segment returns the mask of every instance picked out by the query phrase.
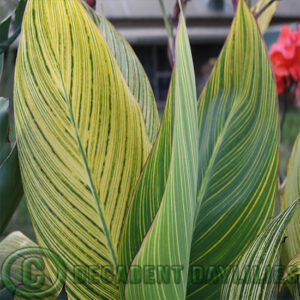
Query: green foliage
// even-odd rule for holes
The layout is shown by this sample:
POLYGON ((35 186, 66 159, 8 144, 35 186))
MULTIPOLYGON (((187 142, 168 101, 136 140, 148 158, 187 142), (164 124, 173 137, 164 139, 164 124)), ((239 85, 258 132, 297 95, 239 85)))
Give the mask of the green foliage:
MULTIPOLYGON (((58 255, 68 273, 65 283, 65 292, 69 299, 186 299, 244 299, 255 299, 269 296, 276 297, 278 287, 273 284, 234 284, 234 265, 243 270, 247 264, 259 264, 264 276, 267 266, 278 264, 278 252, 286 227, 297 209, 296 194, 292 193, 282 213, 272 220, 276 198, 279 156, 279 133, 276 89, 267 53, 256 21, 244 0, 240 0, 230 33, 205 89, 197 102, 193 64, 184 16, 181 11, 175 46, 175 63, 164 114, 160 125, 154 97, 147 77, 139 61, 129 45, 104 16, 99 16, 80 0, 43 1, 28 0, 16 66, 15 97, 16 135, 24 188, 39 247, 47 249, 58 255), (109 266, 111 281, 102 274, 99 281, 87 280, 80 284, 76 280, 74 266, 109 266), (180 268, 180 275, 162 283, 156 268, 165 266, 180 268), (197 282, 193 276, 195 266, 207 271, 211 265, 221 267, 204 282, 197 282), (135 266, 145 272, 140 282, 133 282, 135 266), (124 267, 125 280, 119 280, 119 266, 124 267)), ((8 128, 8 104, 2 100, 0 131, 4 157, 17 154, 16 149, 5 144, 8 128)), ((0 243, 0 253, 8 244, 17 249, 29 243, 28 238, 18 235, 9 237, 0 243)), ((47 264, 47 282, 56 282, 56 269, 53 264, 47 264)), ((265 29, 274 11, 267 10, 267 14, 261 14, 259 24, 265 29)), ((21 1, 21 9, 16 11, 16 23, 20 25, 26 1, 21 1)), ((7 42, 10 18, 1 25, 7 42)), ((2 253, 0 263, 10 255, 11 249, 2 253)), ((11 196, 8 183, 1 179, 5 184, 4 194, 11 196)), ((4 216, 11 215, 14 209, 7 206, 4 216)), ((289 182, 298 181, 293 174, 289 182)), ((291 243, 295 245, 296 237, 291 237, 291 243)), ((19 170, 15 158, 14 170, 19 170)), ((58 290, 49 299, 57 297, 58 290)))
POLYGON ((3 98, 0 98, 0 235, 3 231, 11 218, 23 195, 23 189, 22 185, 20 172, 19 168, 17 148, 16 144, 11 144, 9 140, 9 101, 3 98))

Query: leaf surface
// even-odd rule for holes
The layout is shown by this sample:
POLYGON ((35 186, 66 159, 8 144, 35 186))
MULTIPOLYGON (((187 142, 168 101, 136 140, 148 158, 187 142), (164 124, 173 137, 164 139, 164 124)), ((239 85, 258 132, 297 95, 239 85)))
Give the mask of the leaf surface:
POLYGON ((133 239, 133 235, 144 239, 140 248, 130 267, 137 266, 141 267, 146 273, 148 266, 155 269, 150 285, 147 278, 137 285, 130 282, 132 268, 129 273, 129 282, 126 287, 126 299, 185 299, 190 248, 196 200, 196 190, 197 168, 198 163, 197 154, 198 145, 197 140, 197 120, 195 80, 191 52, 184 19, 181 15, 176 42, 176 61, 166 109, 158 139, 150 156, 136 190, 135 199, 138 200, 142 195, 146 195, 145 202, 135 201, 132 205, 133 209, 126 223, 129 227, 128 239, 132 241, 130 245, 136 250, 133 239), (156 270, 157 266, 166 266, 173 273, 172 267, 180 268, 179 274, 180 278, 178 283, 171 274, 170 282, 161 284, 156 270), (155 181, 156 176, 162 176, 165 187, 161 184, 159 192, 156 190, 155 181), (143 206, 149 207, 150 217, 154 217, 153 221, 147 216, 145 222, 143 218, 147 213, 143 206), (134 226, 130 226, 130 222, 135 222, 140 224, 134 233, 134 226), (172 125, 172 112, 175 116, 172 125), (163 150, 167 150, 164 157, 163 150), (173 137, 169 136, 171 130, 173 137), (164 167, 164 172, 160 169, 164 167))
MULTIPOLYGON (((50 280, 50 277, 44 264, 40 265, 40 268, 36 263, 38 259, 41 262, 46 257, 34 251, 38 249, 38 245, 23 234, 21 232, 15 231, 2 240, 0 244, 0 264, 1 268, 0 277, 0 299, 12 299, 16 300, 21 299, 28 299, 28 295, 26 298, 22 293, 29 293, 31 299, 33 298, 36 292, 46 291, 50 289, 53 285, 50 280), (29 283, 26 283, 26 278, 29 279, 30 283, 34 284, 38 277, 43 277, 42 285, 37 289, 33 288, 29 283), (25 264, 27 260, 31 260, 32 262, 30 267, 26 268, 25 264), (12 287, 6 286, 7 282, 12 283, 12 287)), ((42 299, 55 299, 62 285, 59 283, 52 291, 42 299)))
POLYGON ((23 195, 23 191, 20 171, 16 144, 12 145, 11 144, 8 139, 9 133, 9 101, 5 99, 0 97, 0 234, 4 231, 12 216, 16 208, 21 200, 23 195))
POLYGON ((232 269, 228 277, 226 282, 223 286, 221 295, 222 299, 270 299, 269 295, 271 295, 273 291, 271 290, 279 288, 277 287, 276 280, 281 279, 272 276, 271 270, 274 266, 283 238, 285 229, 290 221, 300 202, 298 199, 289 207, 267 225, 261 233, 254 241, 240 258, 232 269))
MULTIPOLYGON (((285 209, 292 204, 294 200, 300 197, 300 133, 298 136, 294 144, 289 161, 288 166, 288 171, 286 184, 284 190, 282 201, 281 210, 285 209)), ((287 228, 286 233, 287 238, 285 244, 283 245, 283 249, 281 257, 283 265, 286 266, 293 258, 295 256, 300 253, 300 234, 299 236, 300 228, 300 211, 298 210, 293 218, 287 228)))
POLYGON ((109 299, 119 298, 119 287, 117 282, 109 282, 101 274, 95 281, 85 280, 83 284, 76 284, 74 277, 74 266, 107 266, 113 268, 113 274, 118 262, 117 256, 121 231, 128 208, 128 202, 151 147, 141 109, 134 98, 106 41, 78 0, 49 1, 29 0, 25 12, 19 52, 16 67, 15 95, 16 135, 19 149, 22 175, 28 204, 39 245, 53 251, 62 258, 70 275, 66 282, 66 289, 69 299, 80 298, 97 299, 101 297, 109 299))
POLYGON ((220 280, 226 273, 226 268, 234 262, 269 221, 273 214, 276 192, 279 138, 277 99, 275 84, 267 52, 255 20, 244 0, 240 1, 236 13, 229 36, 208 82, 199 100, 198 107, 199 129, 199 159, 197 205, 190 265, 190 274, 188 290, 188 298, 195 299, 214 299, 218 297, 220 292, 220 280), (202 268, 207 275, 210 266, 218 266, 215 283, 206 275, 206 280, 200 281, 192 277, 193 269, 202 268))
POLYGON ((136 100, 142 110, 149 138, 153 142, 155 141, 159 127, 159 118, 156 104, 153 92, 150 83, 142 65, 136 55, 134 51, 130 45, 108 20, 103 16, 98 14, 85 3, 83 1, 82 3, 103 35, 114 56, 127 83, 129 88, 136 100))
MULTIPOLYGON (((273 3, 265 9, 257 19, 258 24, 260 28, 262 34, 264 34, 268 27, 272 19, 277 7, 278 3, 278 1, 274 1, 274 3, 273 3)), ((259 0, 252 8, 252 12, 255 14, 259 13, 265 6, 269 4, 270 0, 259 0)))

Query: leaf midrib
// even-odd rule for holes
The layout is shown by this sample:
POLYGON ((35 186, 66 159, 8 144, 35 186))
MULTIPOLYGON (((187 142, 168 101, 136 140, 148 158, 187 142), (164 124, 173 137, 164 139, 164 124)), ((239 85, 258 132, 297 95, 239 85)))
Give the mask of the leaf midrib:
POLYGON ((93 197, 96 203, 96 206, 100 221, 101 222, 103 226, 103 230, 107 240, 109 250, 110 250, 112 256, 114 267, 117 268, 118 263, 115 249, 114 249, 112 241, 104 215, 104 214, 100 205, 100 200, 98 196, 96 187, 95 187, 90 168, 85 154, 82 145, 78 132, 78 131, 74 117, 73 111, 70 100, 66 91, 66 90, 62 74, 60 65, 56 59, 55 57, 58 67, 58 69, 60 76, 65 97, 67 101, 71 120, 76 136, 77 143, 79 147, 79 150, 83 160, 86 170, 87 174, 89 178, 90 187, 92 191, 93 197))

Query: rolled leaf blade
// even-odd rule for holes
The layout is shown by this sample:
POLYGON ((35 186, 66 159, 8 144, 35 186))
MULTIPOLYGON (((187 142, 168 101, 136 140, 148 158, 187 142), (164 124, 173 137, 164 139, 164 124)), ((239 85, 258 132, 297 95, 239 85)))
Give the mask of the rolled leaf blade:
MULTIPOLYGON (((163 298, 176 299, 185 299, 188 268, 188 263, 196 198, 197 162, 198 164, 197 153, 198 146, 197 139, 197 124, 195 80, 191 54, 184 18, 181 15, 176 42, 176 60, 173 77, 174 87, 172 81, 170 89, 174 88, 174 115, 173 136, 169 171, 163 196, 154 219, 131 266, 139 266, 143 269, 148 266, 155 268, 159 266, 176 267, 182 268, 180 274, 180 283, 173 278, 167 283, 160 284, 157 274, 154 274, 154 281, 150 284, 144 281, 137 285, 129 281, 126 286, 125 294, 127 299, 159 299, 163 298)), ((172 91, 170 91, 168 101, 172 101, 172 91)), ((163 122, 168 120, 167 115, 163 122)), ((131 277, 131 268, 128 276, 131 277)))
POLYGON ((159 133, 138 182, 133 195, 123 231, 122 236, 121 246, 119 250, 120 263, 128 270, 142 243, 155 217, 161 203, 165 190, 167 181, 169 174, 172 148, 174 121, 174 108, 175 76, 173 74, 169 89, 168 97, 159 133))
POLYGON ((273 214, 276 194, 279 137, 277 97, 275 84, 267 52, 256 22, 246 3, 242 0, 239 3, 229 36, 208 82, 198 102, 199 134, 199 162, 197 208, 190 262, 190 274, 187 298, 194 299, 202 298, 213 299, 219 297, 221 284, 208 279, 200 282, 192 278, 193 268, 201 267, 207 272, 210 266, 222 266, 216 270, 218 280, 224 275, 223 271, 234 262, 269 221, 273 214))

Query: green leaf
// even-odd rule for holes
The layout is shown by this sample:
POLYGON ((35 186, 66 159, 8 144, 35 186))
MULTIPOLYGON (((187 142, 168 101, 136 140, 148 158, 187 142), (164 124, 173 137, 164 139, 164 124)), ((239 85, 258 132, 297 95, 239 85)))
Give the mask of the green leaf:
POLYGON ((287 283, 293 283, 293 285, 297 285, 299 284, 297 279, 297 275, 299 278, 300 274, 300 253, 293 257, 292 259, 287 265, 281 282, 280 289, 281 289, 284 284, 287 283))
POLYGON ((0 54, 0 80, 1 80, 3 72, 4 62, 4 54, 2 54, 4 53, 0 54))
MULTIPOLYGON (((278 1, 274 1, 273 3, 264 10, 262 12, 258 17, 257 20, 259 26, 262 34, 264 34, 268 27, 272 19, 277 7, 278 1)), ((254 15, 259 13, 265 7, 270 3, 270 0, 259 0, 251 9, 254 15)))
POLYGON ((14 20, 15 30, 21 26, 27 2, 27 0, 20 0, 18 5, 15 11, 15 16, 14 20))
MULTIPOLYGON (((281 209, 284 210, 293 203, 294 199, 300 197, 300 140, 300 133, 299 133, 292 150, 288 165, 288 169, 287 180, 284 190, 281 209)), ((299 234, 300 230, 300 211, 298 210, 286 230, 287 239, 283 247, 282 255, 281 257, 283 265, 286 266, 292 259, 296 255, 300 252, 300 238, 299 234)))
MULTIPOLYGON (((29 299, 20 293, 25 292, 31 294, 30 298, 34 298, 35 293, 49 290, 54 285, 50 280, 49 274, 45 265, 50 257, 41 254, 43 253, 43 249, 38 249, 38 245, 21 233, 16 231, 7 236, 0 244, 0 264, 2 269, 0 276, 0 290, 1 288, 0 299, 2 297, 14 295, 13 299, 29 299), (26 277, 31 279, 29 280, 33 283, 37 281, 39 277, 43 277, 42 285, 37 289, 35 288, 25 281, 26 277), (25 267, 25 263, 27 259, 33 259, 30 269, 25 267), (13 287, 6 286, 8 281, 12 283, 13 287), (38 268, 37 266, 36 261, 43 262, 38 268)), ((57 289, 42 298, 44 299, 55 299, 63 285, 57 284, 57 289)))
POLYGON ((195 222, 190 265, 190 274, 188 290, 188 298, 197 299, 217 299, 220 292, 220 284, 211 280, 199 282, 192 278, 193 268, 201 267, 207 272, 210 266, 221 266, 217 271, 217 282, 225 274, 226 268, 234 262, 258 234, 273 215, 277 181, 279 137, 277 99, 275 84, 266 49, 255 20, 245 2, 240 0, 230 33, 220 56, 209 80, 199 100, 198 106, 199 126, 199 168, 196 218, 195 222))
POLYGON ((277 289, 278 280, 279 278, 272 276, 271 270, 274 266, 278 252, 282 243, 284 232, 293 215, 295 212, 300 201, 297 200, 277 217, 270 222, 253 242, 239 259, 233 268, 232 268, 226 281, 222 288, 221 299, 248 299, 269 299, 268 294, 269 296, 273 289, 277 289))
POLYGON ((5 99, 0 97, 0 234, 4 231, 14 212, 23 196, 23 191, 19 166, 18 158, 17 149, 16 145, 11 145, 8 140, 9 128, 9 101, 5 99))
MULTIPOLYGON (((157 268, 157 266, 178 267, 183 268, 180 273, 180 284, 172 276, 169 283, 160 284, 158 273, 154 271, 153 278, 147 282, 147 277, 139 284, 133 284, 130 280, 133 268, 129 273, 129 282, 125 289, 126 299, 181 299, 185 299, 189 258, 196 200, 197 167, 198 163, 197 151, 198 147, 197 138, 197 123, 196 94, 194 72, 190 47, 184 18, 181 14, 176 41, 176 60, 173 78, 171 83, 167 106, 161 130, 137 189, 135 200, 141 195, 145 195, 145 204, 140 201, 136 201, 131 206, 138 205, 133 211, 126 224, 129 229, 129 242, 134 244, 132 236, 137 236, 138 241, 143 236, 145 236, 141 246, 132 263, 131 267, 138 266, 147 273, 147 268, 157 268), (162 194, 163 184, 157 193, 155 189, 155 176, 162 176, 161 168, 166 168, 167 172, 163 174, 168 177, 162 194), (148 212, 142 207, 152 205, 156 207, 150 207, 150 213, 151 219, 157 206, 159 206, 150 227, 148 216, 143 219, 148 212), (139 227, 130 226, 129 222, 135 222, 135 218, 139 224, 139 227), (173 133, 172 142, 169 136, 165 136, 171 129, 173 133), (164 149, 168 149, 165 158, 161 153, 164 149), (172 125, 172 113, 174 109, 174 116, 172 125), (155 191, 153 195, 146 191, 155 191), (168 148, 171 153, 170 162, 168 148), (155 199, 157 195, 163 199, 155 199)), ((126 243, 127 238, 122 237, 126 243)))
POLYGON ((10 15, 9 17, 8 17, 0 23, 0 42, 2 42, 6 40, 7 40, 9 32, 10 25, 11 23, 11 19, 12 19, 10 15))
POLYGON ((0 24, 0 55, 2 55, 4 51, 8 49, 10 45, 14 42, 19 35, 21 30, 22 21, 27 1, 28 0, 20 0, 17 7, 14 12, 14 30, 13 34, 9 37, 8 38, 10 25, 12 20, 12 16, 10 16, 6 19, 0 24))
POLYGON ((3 289, 1 290, 0 291, 0 300, 14 300, 14 297, 12 293, 7 289, 3 289))
POLYGON ((114 268, 119 264, 117 254, 119 250, 121 230, 128 210, 129 200, 151 148, 141 110, 130 90, 114 57, 104 38, 78 0, 45 1, 29 0, 24 17, 19 51, 16 64, 15 99, 16 132, 22 175, 26 197, 39 245, 55 252, 63 259, 69 274, 66 283, 66 291, 69 298, 100 298, 115 299, 119 297, 119 285, 115 282, 110 283, 100 274, 97 282, 85 280, 83 284, 77 284, 74 275, 74 266, 108 266, 114 268))
POLYGON ((105 17, 99 15, 86 4, 82 3, 103 35, 115 58, 126 81, 130 90, 141 108, 146 125, 147 132, 151 142, 155 141, 159 127, 159 118, 154 95, 150 83, 142 65, 128 42, 123 37, 105 17))
MULTIPOLYGON (((3 240, 1 241, 0 246, 0 266, 4 267, 3 266, 3 262, 7 259, 7 257, 13 253, 17 250, 24 248, 28 248, 37 247, 37 245, 24 235, 20 232, 17 231, 12 233, 3 240)), ((21 282, 22 280, 22 266, 21 261, 17 261, 17 263, 11 266, 11 272, 13 276, 16 280, 17 282, 21 282)), ((4 284, 2 278, 2 272, 0 272, 0 288, 4 288, 4 284)))
POLYGON ((174 72, 172 78, 170 85, 168 97, 159 133, 140 178, 135 190, 127 217, 122 235, 121 245, 119 254, 121 265, 124 265, 128 269, 141 246, 141 244, 147 233, 154 219, 164 194, 170 170, 174 124, 175 78, 174 72))

